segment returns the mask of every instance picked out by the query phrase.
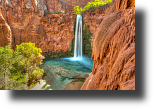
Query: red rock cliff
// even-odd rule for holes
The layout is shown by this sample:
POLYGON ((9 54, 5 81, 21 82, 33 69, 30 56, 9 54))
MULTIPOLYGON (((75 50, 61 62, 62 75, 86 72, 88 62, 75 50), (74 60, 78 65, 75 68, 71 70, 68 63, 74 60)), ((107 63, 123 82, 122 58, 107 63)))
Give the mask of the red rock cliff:
MULTIPOLYGON (((49 14, 45 16, 41 15, 43 14, 33 12, 33 8, 25 7, 30 5, 28 5, 24 4, 25 8, 21 8, 22 6, 20 3, 22 3, 21 1, 16 3, 19 3, 19 4, 14 4, 15 2, 11 0, 10 4, 13 3, 15 7, 12 7, 13 5, 9 5, 8 4, 0 6, 0 13, 2 13, 2 15, 1 17, 5 23, 6 25, 7 23, 10 30, 9 31, 11 32, 9 37, 5 37, 9 35, 5 34, 6 35, 0 38, 2 39, 7 38, 11 39, 10 44, 11 46, 12 44, 12 48, 15 48, 15 46, 20 44, 24 42, 31 42, 35 43, 37 47, 41 48, 43 52, 58 51, 62 50, 66 52, 69 47, 70 40, 74 37, 73 32, 73 24, 76 17, 76 14, 68 13, 70 14, 49 14), (22 10, 17 10, 20 9, 22 10)), ((7 40, 3 40, 3 44, 5 45, 0 44, 0 46, 3 46, 8 45, 8 41, 7 40)), ((4 28, 0 30, 2 31, 4 28)), ((3 5, 5 3, 4 1, 3 5)), ((29 3, 28 1, 27 4, 29 3)))
MULTIPOLYGON (((68 11, 69 10, 70 10, 69 6, 67 6, 67 4, 78 5, 81 7, 87 3, 89 1, 93 1, 91 0, 85 0, 87 1, 81 0, 1 0, 0 3, 0 11, 2 14, 5 23, 8 24, 11 29, 11 35, 13 36, 9 37, 12 39, 10 45, 12 45, 12 48, 15 48, 15 46, 21 44, 19 43, 27 42, 31 42, 35 43, 37 47, 41 48, 43 52, 59 51, 61 50, 65 51, 69 48, 69 44, 72 38, 74 37, 73 32, 73 24, 76 17, 76 14, 71 13, 67 14, 47 14, 46 16, 42 16, 44 15, 44 10, 48 10, 47 9, 51 12, 52 10, 50 9, 54 9, 54 11, 57 11, 64 10, 64 5, 68 11)), ((4 40, 4 44, 6 44, 7 40, 4 40)), ((0 46, 4 46, 5 45, 0 45, 0 46)))
POLYGON ((0 11, 0 46, 4 47, 4 46, 8 45, 13 46, 11 45, 12 43, 12 35, 10 27, 6 22, 1 13, 0 11))
POLYGON ((113 0, 103 18, 103 20, 97 30, 94 41, 93 48, 93 52, 92 57, 94 56, 93 72, 92 70, 92 72, 86 80, 81 88, 81 90, 135 90, 135 0, 113 0))
POLYGON ((99 7, 94 9, 83 12, 82 13, 83 19, 86 25, 89 25, 91 33, 93 33, 92 38, 91 46, 93 47, 93 44, 96 32, 97 32, 97 29, 101 23, 106 13, 106 11, 110 8, 107 8, 111 5, 109 4, 105 4, 107 5, 101 6, 99 7))
POLYGON ((40 13, 38 14, 42 15, 44 14, 44 10, 49 10, 47 11, 52 12, 60 11, 62 10, 66 12, 70 12, 74 11, 74 7, 77 5, 81 8, 82 6, 82 8, 86 5, 87 5, 88 2, 92 2, 95 0, 1 0, 0 2, 0 6, 4 9, 8 8, 7 7, 7 6, 11 6, 14 9, 18 9, 18 11, 26 10, 24 9, 30 10, 35 13, 40 13))
POLYGON ((95 0, 46 0, 48 5, 47 4, 47 8, 50 12, 54 12, 64 10, 66 12, 70 12, 74 11, 74 7, 77 5, 81 8, 82 6, 82 8, 87 5, 88 2, 92 2, 95 0))

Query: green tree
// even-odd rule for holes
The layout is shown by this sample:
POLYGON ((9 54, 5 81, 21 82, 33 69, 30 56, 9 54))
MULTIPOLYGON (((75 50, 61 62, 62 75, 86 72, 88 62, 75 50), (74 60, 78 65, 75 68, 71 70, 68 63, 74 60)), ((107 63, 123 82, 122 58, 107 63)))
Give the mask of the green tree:
POLYGON ((24 58, 20 55, 19 54, 19 53, 12 51, 14 50, 9 47, 11 46, 7 46, 5 47, 0 47, 0 71, 1 69, 0 75, 0 79, 3 84, 2 90, 3 89, 9 89, 13 90, 18 89, 25 89, 27 87, 26 83, 28 79, 26 78, 26 74, 22 73, 22 68, 21 66, 26 64, 26 62, 27 62, 25 58, 24 58))
POLYGON ((11 74, 9 70, 12 68, 12 65, 14 62, 13 58, 12 60, 13 54, 13 50, 9 48, 11 47, 7 46, 5 48, 1 47, 0 48, 0 79, 2 84, 3 82, 3 88, 6 89, 7 89, 7 86, 10 80, 9 81, 9 76, 11 76, 11 74))
POLYGON ((29 80, 28 82, 28 86, 29 85, 34 82, 38 80, 39 78, 40 80, 42 76, 44 71, 38 67, 42 62, 42 58, 43 60, 44 58, 41 54, 42 52, 40 48, 35 47, 35 43, 23 43, 19 45, 17 45, 15 50, 16 52, 20 52, 20 53, 23 57, 27 59, 28 63, 28 64, 24 66, 26 66, 25 70, 26 69, 25 71, 27 71, 29 80))
POLYGON ((86 25, 84 25, 83 34, 83 54, 84 54, 90 57, 92 53, 91 44, 91 39, 93 38, 91 38, 93 34, 91 33, 89 25, 84 24, 86 25))
POLYGON ((79 10, 79 6, 75 6, 74 9, 74 11, 78 14, 80 14, 84 11, 90 10, 98 7, 103 5, 111 3, 112 0, 103 0, 105 1, 99 0, 95 0, 95 1, 90 3, 89 1, 88 4, 82 9, 81 7, 79 10))
POLYGON ((15 50, 15 51, 8 46, 4 47, 0 47, 0 82, 3 84, 2 87, 0 87, 2 89, 16 90, 20 90, 27 89, 27 85, 28 86, 32 83, 37 81, 37 80, 41 79, 43 74, 44 70, 39 68, 38 66, 41 64, 43 58, 44 58, 41 54, 41 49, 36 47, 34 43, 23 43, 19 45, 18 44, 15 50))

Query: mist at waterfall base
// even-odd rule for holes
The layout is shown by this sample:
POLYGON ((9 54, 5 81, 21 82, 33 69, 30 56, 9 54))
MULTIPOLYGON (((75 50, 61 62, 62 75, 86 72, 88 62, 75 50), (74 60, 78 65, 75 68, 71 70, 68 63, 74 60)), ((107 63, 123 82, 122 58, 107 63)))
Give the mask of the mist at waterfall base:
POLYGON ((74 57, 64 58, 56 59, 52 59, 44 61, 46 63, 50 65, 61 66, 62 66, 68 69, 81 72, 92 72, 93 64, 93 60, 91 60, 91 58, 85 56, 84 55, 82 59, 79 59, 75 60, 74 57))

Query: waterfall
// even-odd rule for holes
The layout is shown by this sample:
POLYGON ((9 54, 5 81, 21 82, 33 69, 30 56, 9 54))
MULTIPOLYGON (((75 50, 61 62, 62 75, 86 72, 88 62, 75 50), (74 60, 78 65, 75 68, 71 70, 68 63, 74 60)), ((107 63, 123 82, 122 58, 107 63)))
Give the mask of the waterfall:
POLYGON ((76 26, 75 35, 75 39, 74 52, 74 59, 82 59, 82 16, 81 15, 77 15, 76 22, 76 26))

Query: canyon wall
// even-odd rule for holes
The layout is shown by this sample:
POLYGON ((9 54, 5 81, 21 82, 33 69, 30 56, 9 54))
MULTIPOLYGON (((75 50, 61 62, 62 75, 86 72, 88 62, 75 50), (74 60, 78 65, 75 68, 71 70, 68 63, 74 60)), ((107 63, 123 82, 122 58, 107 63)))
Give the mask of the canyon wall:
POLYGON ((94 57, 94 61, 93 68, 92 72, 86 80, 81 88, 81 90, 135 90, 135 0, 114 0, 110 5, 105 14, 101 23, 97 29, 95 36, 93 47, 93 51, 92 58, 94 57))
POLYGON ((0 46, 4 47, 4 46, 8 45, 13 46, 11 45, 12 43, 12 35, 10 27, 6 22, 1 13, 0 11, 0 46))
MULTIPOLYGON (((51 12, 60 11, 66 9, 63 7, 66 7, 67 11, 65 12, 72 12, 74 8, 72 6, 72 10, 71 11, 68 5, 69 4, 74 6, 79 4, 81 8, 82 7, 89 2, 94 1, 92 0, 0 0, 0 12, 5 23, 6 25, 7 23, 10 28, 11 33, 10 36, 12 37, 2 37, 7 39, 11 39, 9 46, 10 45, 14 48, 18 45, 24 42, 30 42, 35 43, 37 47, 41 48, 44 53, 46 53, 56 51, 66 51, 69 49, 69 45, 72 38, 74 38, 73 31, 73 24, 76 17, 76 14, 72 13, 65 14, 59 13, 61 14, 48 14, 44 17, 44 10, 49 10, 49 12, 51 12)), ((1 43, 0 46, 2 46, 6 45, 8 41, 7 40, 3 40, 3 45, 1 43)))
MULTIPOLYGON (((92 58, 94 57, 93 71, 85 81, 81 89, 82 90, 135 90, 135 0, 113 0, 112 4, 105 5, 92 10, 87 11, 82 13, 85 24, 90 26, 90 30, 93 34, 92 38, 92 43, 93 49, 92 58)), ((13 48, 21 43, 26 42, 31 42, 35 43, 37 47, 41 48, 44 53, 63 50, 64 51, 68 50, 71 39, 74 38, 73 29, 74 25, 74 21, 77 15, 73 13, 63 14, 64 13, 56 14, 48 14, 44 17, 44 10, 47 10, 52 13, 58 11, 63 10, 67 12, 72 12, 72 6, 67 6, 67 4, 77 5, 84 6, 84 4, 91 0, 85 1, 87 0, 0 0, 0 46, 10 45, 13 48), (65 2, 65 5, 62 4, 65 2)))
MULTIPOLYGON (((5 35, 0 39, 11 39, 10 44, 14 49, 15 47, 15 46, 20 44, 24 42, 30 42, 35 43, 37 47, 41 48, 44 53, 47 53, 53 51, 61 51, 59 50, 67 51, 69 47, 69 44, 72 38, 74 38, 73 31, 73 24, 76 17, 76 14, 71 13, 65 14, 62 13, 58 14, 48 14, 45 16, 43 16, 43 13, 33 11, 33 3, 29 7, 28 3, 32 3, 28 1, 28 2, 23 1, 24 5, 22 5, 22 1, 18 2, 16 0, 7 3, 1 1, 1 4, 7 4, 5 5, 1 5, 0 7, 1 19, 2 17, 4 23, 9 27, 10 35, 8 35, 1 33, 1 34, 5 35), (14 1, 15 1, 19 4, 17 4, 16 5, 14 1), (10 3, 14 4, 14 8, 12 4, 10 3)), ((0 46, 4 46, 8 44, 8 40, 2 40, 0 46), (2 42, 2 41, 3 41, 3 45, 2 42)), ((4 30, 4 28, 0 30, 4 30)), ((36 10, 35 7, 34 10, 36 10)))
POLYGON ((47 10, 49 10, 49 12, 53 12, 60 11, 62 10, 66 12, 70 12, 74 11, 74 8, 76 5, 80 7, 81 8, 82 8, 87 5, 88 2, 92 2, 95 0, 46 0, 48 5, 47 6, 47 10))
POLYGON ((106 13, 106 12, 109 8, 110 4, 105 4, 107 5, 104 5, 94 9, 82 12, 83 19, 85 23, 84 24, 89 26, 90 28, 91 33, 93 33, 92 37, 90 38, 92 38, 91 40, 91 44, 92 48, 93 46, 95 35, 97 31, 97 29, 101 23, 106 13))
POLYGON ((62 10, 66 12, 70 12, 74 11, 74 7, 77 5, 81 8, 82 8, 87 5, 88 2, 92 2, 95 0, 0 0, 0 5, 3 9, 7 9, 7 6, 9 6, 16 10, 21 11, 26 10, 24 9, 30 10, 34 13, 38 13, 42 15, 44 14, 44 10, 47 10, 52 13, 55 12, 60 11, 62 10))

